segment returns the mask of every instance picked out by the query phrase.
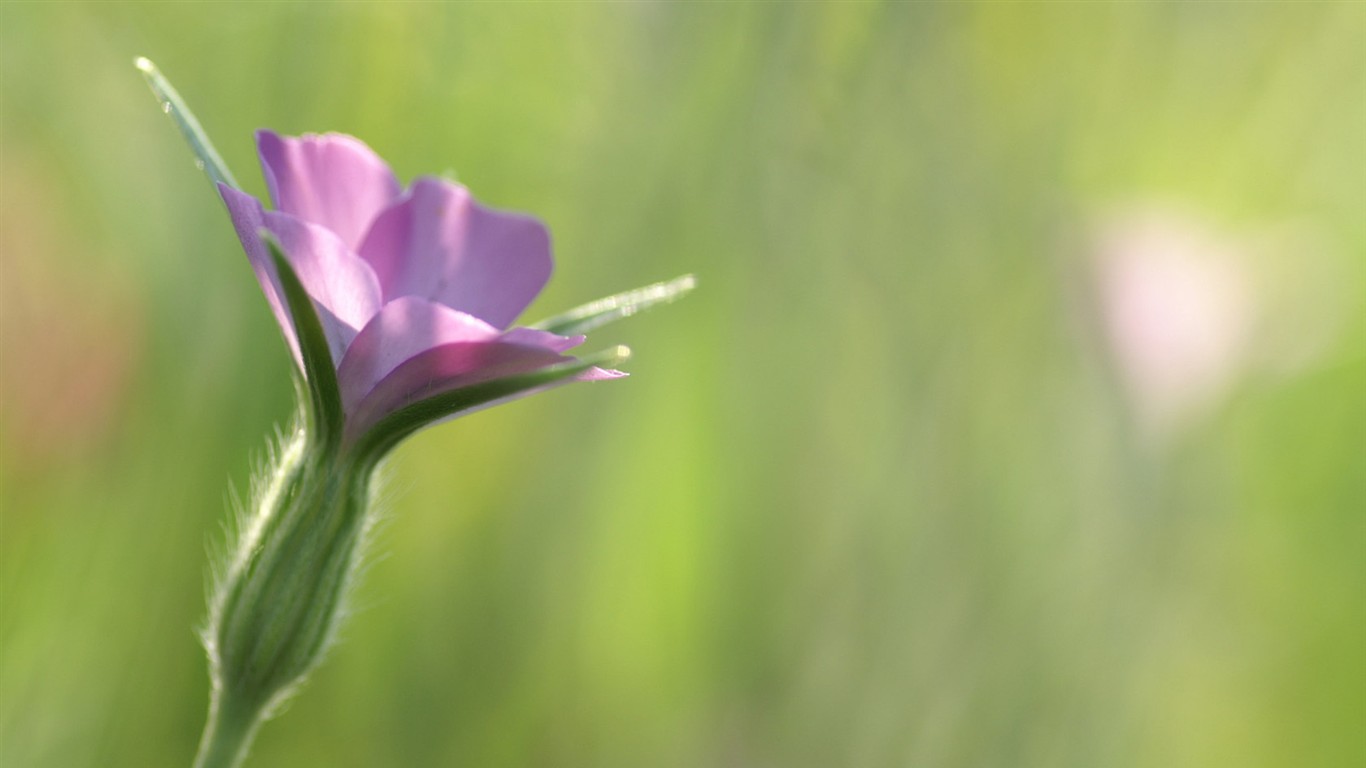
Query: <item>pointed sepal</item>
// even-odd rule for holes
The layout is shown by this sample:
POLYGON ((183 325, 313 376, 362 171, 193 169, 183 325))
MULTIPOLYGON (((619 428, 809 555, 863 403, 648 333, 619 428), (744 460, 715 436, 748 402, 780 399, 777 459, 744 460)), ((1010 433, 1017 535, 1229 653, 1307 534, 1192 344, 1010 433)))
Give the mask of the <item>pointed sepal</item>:
POLYGON ((235 188, 240 188, 218 153, 197 119, 187 106, 176 90, 151 61, 143 56, 135 59, 135 66, 142 73, 164 112, 174 120, 196 157, 196 163, 210 178, 215 185, 220 182, 235 188))
POLYGON ((677 300, 694 289, 696 285, 696 278, 690 274, 670 280, 643 287, 598 300, 537 323, 530 327, 564 336, 577 336, 619 319, 633 315, 645 309, 677 300))
POLYGON ((308 407, 304 409, 311 419, 310 430, 325 444, 331 444, 340 439, 344 426, 344 415, 339 386, 326 335, 312 300, 275 238, 269 231, 264 229, 259 233, 269 251, 277 273, 281 290, 296 334, 303 364, 304 390, 309 401, 308 407))

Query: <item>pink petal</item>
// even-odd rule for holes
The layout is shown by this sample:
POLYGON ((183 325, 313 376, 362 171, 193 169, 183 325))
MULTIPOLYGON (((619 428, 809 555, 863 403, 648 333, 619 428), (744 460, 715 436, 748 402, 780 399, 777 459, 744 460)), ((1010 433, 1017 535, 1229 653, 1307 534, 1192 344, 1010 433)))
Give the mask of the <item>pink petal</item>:
MULTIPOLYGON (((522 327, 503 333, 474 317, 417 297, 405 297, 389 304, 359 333, 343 360, 338 373, 349 434, 357 436, 398 408, 452 389, 508 375, 527 372, 572 359, 560 353, 582 341, 582 337, 570 338, 522 327)), ((618 372, 593 369, 580 374, 579 380, 616 377, 618 372)))
POLYGON ((349 412, 384 378, 401 364, 424 351, 440 345, 458 343, 483 343, 496 341, 501 333, 480 319, 419 297, 404 297, 385 305, 357 335, 338 367, 338 376, 345 410, 349 412))
POLYGON ((529 216, 492 210, 474 202, 466 188, 439 179, 423 178, 414 182, 408 195, 378 215, 358 251, 376 270, 387 302, 403 296, 422 296, 479 318, 498 328, 507 328, 547 283, 552 269, 549 233, 541 222, 529 216))
POLYGON ((274 234, 304 287, 313 299, 326 335, 334 362, 342 359, 343 353, 361 328, 380 310, 380 285, 369 265, 356 256, 330 231, 283 213, 265 211, 255 198, 220 183, 219 190, 228 208, 233 224, 297 362, 301 360, 295 332, 280 291, 268 251, 258 232, 263 226, 274 234))
MULTIPOLYGON (((573 359, 545 348, 510 343, 503 340, 446 344, 430 349, 404 362, 374 387, 355 408, 347 411, 347 435, 352 441, 363 434, 386 416, 406 406, 443 393, 502 377, 530 372, 573 359)), ((567 379, 517 393, 452 416, 461 415, 549 389, 573 381, 590 381, 623 377, 626 373, 594 367, 567 379)))
POLYGON ((586 340, 586 335, 562 336, 550 332, 524 327, 515 327, 503 333, 502 340, 509 343, 543 347, 561 353, 580 345, 586 340))
MULTIPOLYGON (((352 424, 348 424, 348 432, 353 438, 362 434, 387 414, 407 405, 438 394, 503 376, 534 371, 544 365, 532 365, 522 368, 507 367, 501 370, 490 369, 467 377, 457 377, 433 383, 429 390, 395 403, 386 403, 382 392, 364 401, 360 412, 352 424)), ((484 403, 423 425, 424 428, 550 390, 574 382, 587 382, 622 378, 630 375, 622 371, 592 367, 574 376, 537 387, 522 390, 508 396, 484 403)), ((408 373, 405 367, 392 376, 397 379, 408 373)), ((572 358, 560 358, 557 362, 566 362, 572 358)), ((432 354, 439 354, 438 350, 432 350, 432 354)))
POLYGON ((353 412, 348 412, 348 432, 358 436, 387 415, 407 405, 452 389, 504 376, 531 371, 563 361, 563 357, 550 350, 500 342, 496 340, 479 342, 457 342, 432 348, 404 362, 371 390, 353 412))
POLYGON ((271 197, 277 210, 332 230, 349 249, 356 250, 374 218, 401 194, 402 188, 387 165, 362 141, 342 134, 306 135, 297 138, 280 136, 270 131, 262 130, 257 133, 258 151, 271 197))

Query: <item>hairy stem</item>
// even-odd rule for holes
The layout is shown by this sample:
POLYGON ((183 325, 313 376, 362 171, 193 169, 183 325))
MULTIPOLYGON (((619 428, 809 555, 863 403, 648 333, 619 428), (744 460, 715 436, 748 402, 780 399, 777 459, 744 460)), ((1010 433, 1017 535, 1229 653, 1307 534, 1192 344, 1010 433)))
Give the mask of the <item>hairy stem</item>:
POLYGON ((221 691, 216 691, 209 717, 194 764, 194 768, 237 768, 246 756, 260 721, 262 707, 246 705, 221 691))

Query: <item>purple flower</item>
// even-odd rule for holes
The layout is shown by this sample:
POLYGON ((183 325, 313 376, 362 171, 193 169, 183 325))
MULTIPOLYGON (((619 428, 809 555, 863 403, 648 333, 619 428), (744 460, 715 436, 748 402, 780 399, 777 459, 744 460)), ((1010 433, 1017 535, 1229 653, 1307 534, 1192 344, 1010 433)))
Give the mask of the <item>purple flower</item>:
MULTIPOLYGON (((274 210, 267 210, 253 197, 221 182, 217 185, 241 241, 299 367, 306 371, 298 332, 262 230, 273 236, 316 309, 336 373, 346 443, 353 443, 390 414, 440 395, 486 382, 575 361, 564 353, 585 339, 511 325, 545 285, 553 268, 547 227, 531 216, 491 209, 475 202, 464 186, 433 177, 419 177, 405 191, 386 164, 367 146, 353 137, 337 134, 284 137, 264 130, 257 133, 257 146, 274 210)), ((594 380, 623 376, 619 371, 588 367, 568 380, 594 380)))
POLYGON ((601 299, 527 328, 510 326, 546 284, 552 269, 549 234, 539 220, 477 205, 463 186, 434 178, 418 178, 405 192, 386 164, 358 139, 336 134, 290 138, 258 131, 258 148, 274 211, 243 192, 178 93, 149 60, 134 62, 222 197, 299 369, 297 420, 254 484, 253 500, 216 570, 204 640, 212 683, 209 715, 195 765, 199 768, 239 766, 261 722, 301 685, 334 639, 369 530, 375 522, 372 481, 381 458, 403 438, 426 425, 567 381, 619 377, 610 367, 630 354, 621 346, 579 360, 564 354, 585 339, 579 334, 691 292, 691 274, 601 299))

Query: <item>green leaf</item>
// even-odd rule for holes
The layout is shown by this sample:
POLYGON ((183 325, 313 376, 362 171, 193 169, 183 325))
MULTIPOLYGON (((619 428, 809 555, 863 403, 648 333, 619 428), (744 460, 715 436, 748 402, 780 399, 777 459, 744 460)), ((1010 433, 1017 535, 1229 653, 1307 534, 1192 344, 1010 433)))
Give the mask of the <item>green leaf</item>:
POLYGON ((360 462, 370 464, 377 462, 403 439, 432 423, 530 390, 563 381, 595 367, 611 368, 630 357, 630 350, 624 346, 617 346, 591 356, 543 368, 527 373, 499 378, 446 392, 406 406, 385 417, 358 439, 353 452, 360 462))
POLYGON ((151 61, 144 57, 135 59, 135 66, 141 71, 162 108, 176 123, 196 157, 196 165, 208 175, 213 182, 221 182, 235 188, 240 188, 196 118, 175 89, 151 61))
POLYGON ((262 229, 259 234, 269 250, 275 265, 299 345, 310 402, 309 413, 312 418, 312 424, 323 443, 330 444, 340 440, 344 419, 338 382, 326 335, 312 301, 278 243, 268 230, 262 229))
POLYGON ((598 300, 535 324, 531 327, 566 336, 578 335, 654 306, 674 301, 692 291, 696 284, 695 276, 689 274, 667 281, 654 284, 598 300))

